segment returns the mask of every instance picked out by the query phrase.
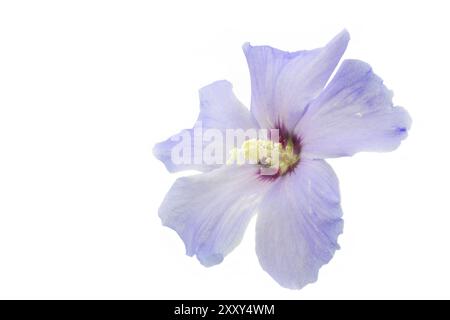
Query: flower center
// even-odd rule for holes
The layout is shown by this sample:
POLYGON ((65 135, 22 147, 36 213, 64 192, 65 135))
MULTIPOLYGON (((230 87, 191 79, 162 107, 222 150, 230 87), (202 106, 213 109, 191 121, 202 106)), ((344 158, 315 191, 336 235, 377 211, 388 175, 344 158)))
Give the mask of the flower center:
POLYGON ((278 142, 274 142, 270 140, 256 139, 250 139, 245 141, 240 148, 233 148, 230 153, 230 157, 227 163, 229 164, 236 163, 239 165, 246 164, 256 164, 263 168, 267 175, 275 174, 281 176, 295 168, 300 159, 300 153, 296 150, 294 140, 290 138, 283 144, 278 142))

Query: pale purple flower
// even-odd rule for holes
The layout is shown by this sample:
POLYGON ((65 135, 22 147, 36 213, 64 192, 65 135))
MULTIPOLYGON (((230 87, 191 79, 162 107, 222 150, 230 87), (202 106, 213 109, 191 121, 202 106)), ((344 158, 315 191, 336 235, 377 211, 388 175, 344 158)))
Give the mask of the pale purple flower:
MULTIPOLYGON (((257 213, 256 232, 256 252, 262 267, 282 286, 297 289, 317 280, 320 267, 329 262, 338 246, 337 239, 343 230, 343 224, 338 181, 334 172, 324 159, 351 155, 363 151, 393 151, 406 136, 412 122, 404 108, 392 106, 392 94, 367 63, 357 60, 344 60, 330 82, 329 79, 349 43, 349 33, 344 30, 322 48, 289 53, 267 46, 252 46, 246 43, 243 48, 249 67, 251 79, 251 110, 246 109, 233 94, 231 84, 226 81, 219 81, 200 89, 200 120, 204 128, 214 128, 223 132, 227 129, 267 128, 280 130, 280 142, 285 149, 290 144, 294 157, 284 162, 285 167, 272 176, 261 176, 262 163, 242 165, 221 165, 195 161, 176 165, 171 156, 172 149, 177 143, 175 138, 156 144, 154 154, 172 172, 188 169, 200 170, 205 173, 180 178, 174 183, 158 211, 163 224, 175 230, 185 243, 187 256, 195 256, 204 266, 212 266, 221 262, 239 243, 251 218, 257 213)), ((179 134, 192 134, 195 127, 179 134)))

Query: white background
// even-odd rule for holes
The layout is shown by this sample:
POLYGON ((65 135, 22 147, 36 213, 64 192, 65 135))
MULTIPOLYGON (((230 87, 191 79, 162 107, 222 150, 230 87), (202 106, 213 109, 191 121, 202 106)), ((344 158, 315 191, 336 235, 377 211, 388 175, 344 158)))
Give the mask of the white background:
POLYGON ((0 298, 239 298, 257 299, 362 298, 450 298, 450 210, 449 199, 450 163, 448 123, 450 115, 449 95, 450 48, 448 38, 449 23, 447 1, 278 1, 2 1, 0 5, 0 298), (394 102, 407 108, 414 120, 410 136, 396 152, 384 154, 365 154, 330 161, 340 178, 345 227, 335 258, 321 270, 318 282, 298 291, 283 289, 260 268, 254 249, 254 219, 241 245, 219 265, 208 269, 201 266, 196 259, 185 256, 183 244, 174 231, 161 226, 157 213, 158 206, 177 175, 171 175, 151 154, 152 145, 181 129, 191 127, 198 114, 198 89, 215 80, 226 79, 232 82, 237 96, 249 106, 250 88, 248 70, 241 48, 242 43, 266 44, 286 50, 308 49, 323 45, 345 27, 353 37, 345 57, 366 60, 395 92, 394 102))

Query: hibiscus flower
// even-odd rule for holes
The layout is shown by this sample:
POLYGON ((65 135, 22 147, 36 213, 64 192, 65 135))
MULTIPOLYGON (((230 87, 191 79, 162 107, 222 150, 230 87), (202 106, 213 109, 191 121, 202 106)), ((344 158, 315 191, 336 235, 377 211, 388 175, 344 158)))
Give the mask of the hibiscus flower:
MULTIPOLYGON (((367 63, 357 60, 343 60, 331 81, 329 81, 349 42, 349 33, 344 30, 323 47, 313 50, 286 52, 267 46, 243 45, 251 76, 251 106, 250 111, 233 95, 231 83, 220 80, 200 90, 200 114, 197 124, 191 129, 182 132, 155 146, 154 153, 171 172, 189 169, 199 170, 204 173, 178 178, 163 201, 158 213, 163 223, 176 231, 185 243, 187 256, 196 256, 204 266, 216 265, 239 244, 252 217, 257 213, 256 230, 256 251, 261 267, 283 287, 298 289, 317 280, 319 268, 330 261, 339 246, 337 240, 343 229, 338 180, 334 172, 324 159, 351 155, 363 151, 385 152, 395 150, 406 136, 412 122, 408 114, 402 107, 393 106, 391 93, 367 63), (173 160, 173 150, 183 135, 193 136, 200 123, 206 129, 214 129, 220 133, 233 129, 259 129, 278 130, 279 142, 269 139, 248 139, 235 149, 248 163, 212 163, 203 159, 196 159, 193 148, 183 155, 191 160, 180 163, 173 160), (250 157, 249 149, 277 150, 278 160, 257 153, 250 157), (271 175, 263 174, 263 169, 275 169, 271 175)), ((204 140, 200 148, 207 148, 204 140)))

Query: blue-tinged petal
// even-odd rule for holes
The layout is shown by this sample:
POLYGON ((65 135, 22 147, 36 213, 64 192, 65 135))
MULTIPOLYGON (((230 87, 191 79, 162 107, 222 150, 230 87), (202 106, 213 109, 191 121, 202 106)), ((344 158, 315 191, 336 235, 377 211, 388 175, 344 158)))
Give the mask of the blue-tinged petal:
POLYGON ((344 30, 333 39, 323 48, 308 51, 286 52, 266 46, 252 46, 246 43, 243 48, 246 56, 250 72, 252 93, 251 111, 262 127, 273 128, 281 122, 289 131, 296 125, 309 102, 318 95, 324 87, 346 49, 349 39, 349 33, 344 30))
POLYGON ((159 215, 163 224, 175 230, 184 241, 187 255, 191 256, 195 255, 204 266, 211 266, 217 264, 238 245, 242 238, 245 230, 259 203, 261 198, 270 185, 268 181, 262 181, 258 176, 258 169, 254 166, 224 166, 210 172, 177 179, 165 198, 159 210, 159 215))
POLYGON ((294 173, 285 176, 276 181, 266 194, 259 208, 256 229, 256 250, 261 266, 282 286, 293 289, 299 289, 308 284, 316 281, 320 267, 329 262, 338 246, 337 241, 338 235, 342 233, 343 225, 338 182, 337 178, 330 166, 324 160, 314 160, 302 159, 294 173))
POLYGON ((411 124, 411 119, 406 110, 400 107, 394 107, 392 103, 392 92, 385 87, 382 80, 375 74, 367 63, 356 60, 345 60, 327 87, 319 97, 313 101, 307 111, 298 124, 296 130, 302 141, 302 156, 310 158, 323 158, 345 156, 349 156, 361 151, 391 151, 398 147, 402 140, 406 138, 411 124))
MULTIPOLYGON (((201 132, 196 130, 201 126, 202 130, 212 129, 216 129, 225 134, 225 129, 243 129, 245 130, 259 127, 249 111, 235 96, 232 90, 232 85, 228 81, 222 80, 213 83, 199 90, 200 102, 200 113, 197 121, 195 125, 192 129, 186 129, 164 141, 155 145, 153 152, 155 156, 164 163, 168 171, 173 172, 184 170, 191 170, 208 171, 219 167, 221 165, 212 164, 208 164, 194 150, 194 132, 201 132), (190 151, 186 152, 188 161, 174 161, 172 154, 173 149, 178 147, 181 141, 186 141, 186 137, 190 137, 190 151), (197 154, 197 159, 194 158, 197 154)), ((208 141, 202 141, 200 135, 200 155, 208 144, 208 141)))

